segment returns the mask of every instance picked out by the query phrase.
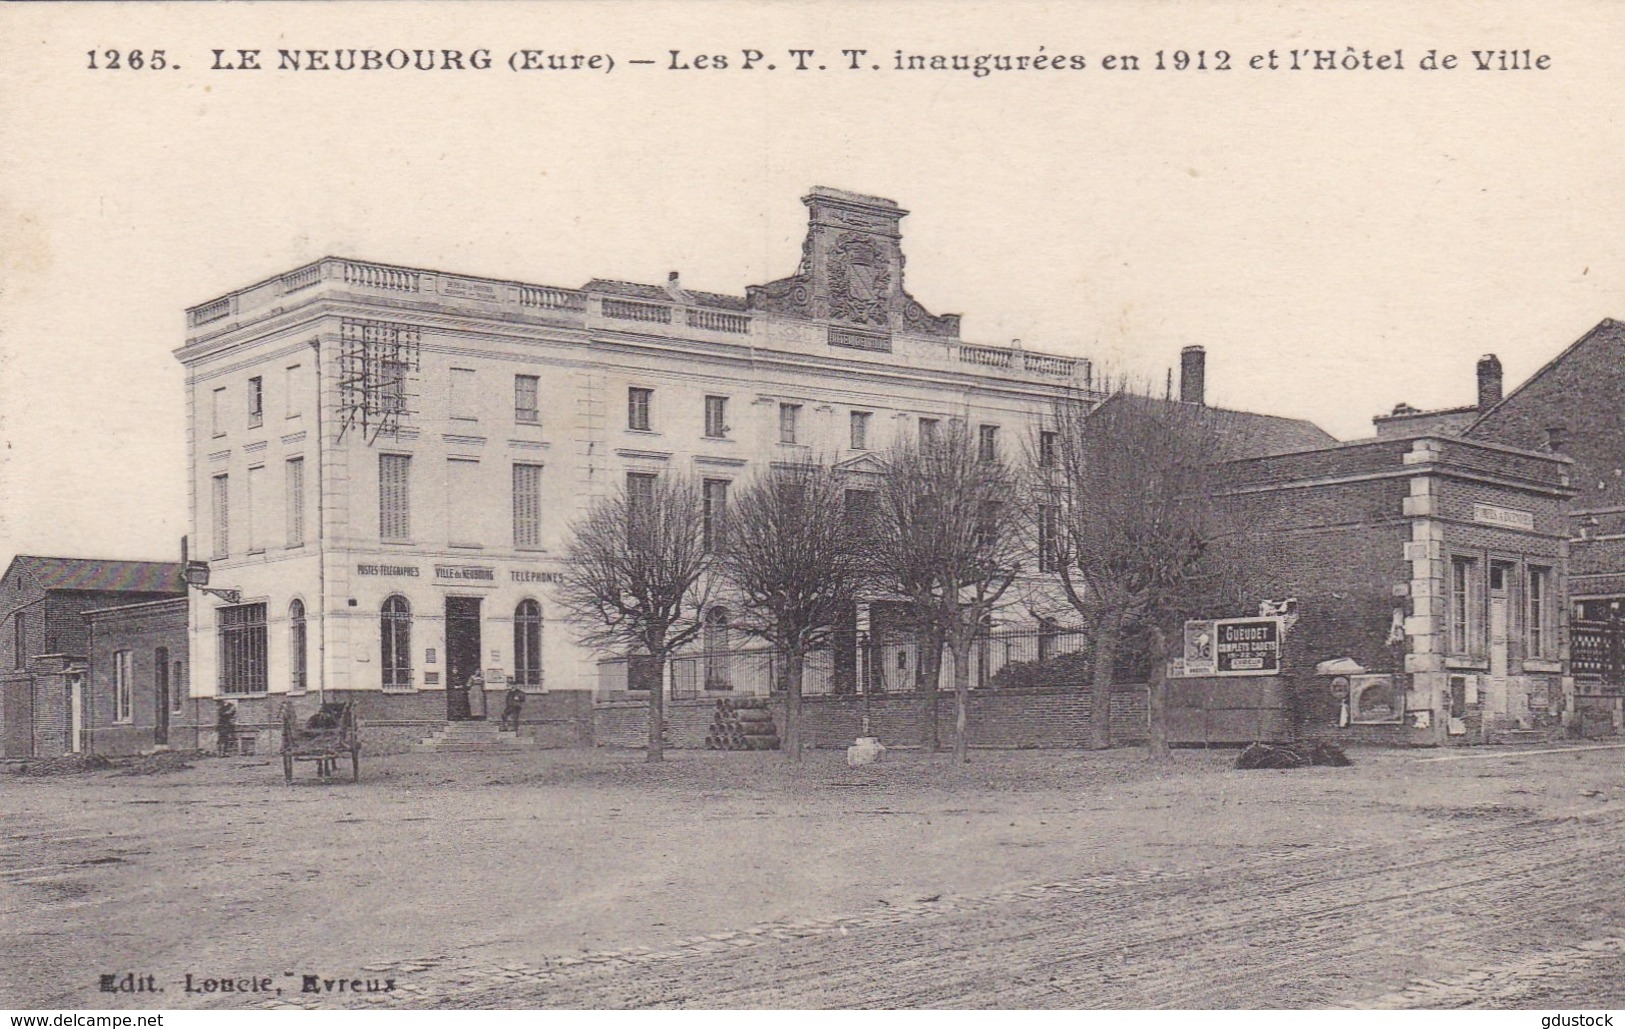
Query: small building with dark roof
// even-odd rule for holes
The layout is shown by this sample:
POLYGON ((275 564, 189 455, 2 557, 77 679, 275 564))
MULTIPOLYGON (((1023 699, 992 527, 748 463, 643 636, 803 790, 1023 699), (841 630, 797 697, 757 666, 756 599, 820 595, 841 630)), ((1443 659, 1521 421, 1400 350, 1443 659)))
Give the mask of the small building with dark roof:
MULTIPOLYGON (((74 734, 72 691, 83 690, 91 635, 84 611, 184 597, 186 592, 180 563, 17 555, 0 578, 0 713, 0 736, 6 758, 27 758, 71 751, 79 737, 74 734)), ((82 691, 79 711, 84 711, 82 691)))

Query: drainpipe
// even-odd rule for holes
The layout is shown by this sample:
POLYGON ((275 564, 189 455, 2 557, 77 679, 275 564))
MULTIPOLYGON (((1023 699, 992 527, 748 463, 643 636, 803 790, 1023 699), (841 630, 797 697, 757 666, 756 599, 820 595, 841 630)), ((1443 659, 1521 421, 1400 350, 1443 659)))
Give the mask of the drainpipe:
POLYGON ((325 569, 327 557, 327 540, 325 530, 325 468, 326 444, 323 416, 325 401, 322 385, 322 354, 320 335, 310 341, 313 352, 317 391, 316 404, 316 486, 318 513, 317 537, 318 577, 317 609, 320 615, 318 638, 318 702, 325 705, 326 641, 329 615, 325 587, 325 569))

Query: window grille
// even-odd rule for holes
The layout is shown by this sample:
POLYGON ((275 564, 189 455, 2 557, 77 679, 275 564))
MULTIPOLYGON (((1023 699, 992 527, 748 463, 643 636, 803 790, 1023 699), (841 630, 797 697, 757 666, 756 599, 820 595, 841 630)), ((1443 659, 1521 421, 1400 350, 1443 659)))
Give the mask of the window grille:
POLYGON ((260 603, 220 607, 216 612, 219 647, 219 692, 224 695, 267 693, 267 637, 266 604, 260 603))

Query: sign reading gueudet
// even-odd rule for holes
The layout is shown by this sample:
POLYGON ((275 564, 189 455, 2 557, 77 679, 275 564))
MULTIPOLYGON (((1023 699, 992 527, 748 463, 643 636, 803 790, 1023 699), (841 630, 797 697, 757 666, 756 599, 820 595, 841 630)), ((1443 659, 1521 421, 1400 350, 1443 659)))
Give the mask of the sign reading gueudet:
POLYGON ((1178 674, 1186 676, 1243 676, 1276 675, 1281 671, 1280 650, 1283 629, 1281 617, 1256 617, 1250 618, 1195 620, 1185 622, 1183 637, 1183 660, 1176 666, 1178 674))

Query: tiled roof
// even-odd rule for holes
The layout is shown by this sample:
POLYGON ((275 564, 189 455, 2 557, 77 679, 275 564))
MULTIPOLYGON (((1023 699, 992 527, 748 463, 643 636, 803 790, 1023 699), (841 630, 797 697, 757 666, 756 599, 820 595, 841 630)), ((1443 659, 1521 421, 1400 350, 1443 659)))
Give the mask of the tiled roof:
MULTIPOLYGON (((1209 407, 1217 416, 1216 424, 1222 437, 1223 460, 1241 460, 1318 449, 1339 444, 1337 439, 1309 421, 1216 407, 1209 407)), ((1105 403, 1137 401, 1141 403, 1177 405, 1185 401, 1139 397, 1120 392, 1108 399, 1105 403)))
POLYGON ((12 570, 25 571, 46 590, 64 590, 118 592, 170 592, 183 596, 186 590, 180 563, 89 559, 19 555, 13 559, 7 578, 12 570))

